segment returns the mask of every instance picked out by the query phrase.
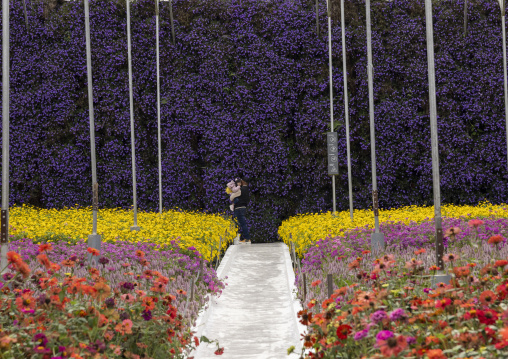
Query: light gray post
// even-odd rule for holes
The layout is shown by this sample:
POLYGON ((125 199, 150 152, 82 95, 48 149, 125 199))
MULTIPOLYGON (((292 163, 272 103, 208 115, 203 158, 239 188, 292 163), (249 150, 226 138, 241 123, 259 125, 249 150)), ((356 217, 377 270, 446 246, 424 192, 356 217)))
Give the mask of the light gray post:
POLYGON ((344 0, 341 0, 341 11, 342 45, 343 67, 344 89, 345 120, 346 130, 347 159, 348 173, 349 202, 350 210, 350 217, 353 221, 353 202, 351 165, 350 150, 349 124, 348 101, 347 75, 346 56, 345 26, 344 5, 344 0))
POLYGON ((26 28, 27 32, 29 32, 28 23, 27 13, 26 4, 26 0, 21 1, 23 2, 23 9, 25 21, 26 28))
POLYGON ((7 258, 9 231, 9 227, 8 223, 9 219, 9 138, 10 82, 10 34, 9 30, 10 18, 10 5, 9 0, 2 0, 2 91, 2 180, 2 200, 1 223, 1 236, 0 240, 1 246, 0 269, 2 272, 7 266, 7 258))
POLYGON ((159 213, 163 214, 162 213, 162 186, 161 153, 161 132, 160 109, 160 78, 159 45, 159 0, 155 0, 156 14, 156 54, 157 90, 157 112, 158 134, 158 160, 159 182, 159 213))
POLYGON ((132 70, 131 42, 130 15, 130 0, 126 0, 127 10, 127 29, 128 51, 128 65, 129 87, 130 116, 131 138, 132 175, 133 189, 133 226, 129 227, 131 231, 139 231, 140 229, 137 224, 137 202, 136 179, 136 172, 135 149, 134 117, 133 102, 132 70))
POLYGON ((506 132, 507 154, 507 170, 508 168, 508 95, 507 72, 507 65, 506 44, 506 40, 505 17, 505 11, 504 0, 502 1, 503 5, 501 10, 502 12, 502 27, 503 59, 504 81, 504 89, 505 111, 506 132))
POLYGON ((384 248, 384 234, 379 231, 378 193, 377 186, 376 163, 375 138, 374 108, 373 89, 373 69, 372 60, 371 31, 370 0, 366 0, 366 10, 367 32, 367 50, 368 64, 367 68, 368 72, 368 83, 369 105, 370 128, 371 150, 372 181, 373 199, 373 208, 375 223, 375 231, 371 235, 371 249, 374 251, 384 248))
POLYGON ((175 37, 174 24, 173 15, 172 4, 172 0, 169 0, 170 6, 170 16, 171 26, 172 36, 173 44, 175 44, 175 37))
MULTIPOLYGON (((96 169, 95 140, 94 118, 93 101, 93 91, 92 72, 91 51, 90 32, 89 13, 89 0, 84 0, 85 22, 86 50, 87 72, 88 89, 89 111, 90 140, 92 172, 92 199, 93 221, 93 225, 92 234, 88 236, 88 246, 96 249, 101 250, 101 236, 97 234, 98 189, 96 169)), ((90 255, 89 254, 88 259, 95 261, 99 259, 90 255)))
MULTIPOLYGON (((329 58, 329 70, 330 92, 330 107, 331 125, 331 129, 330 131, 334 132, 334 128, 333 105, 333 81, 332 58, 332 46, 331 23, 331 11, 329 5, 329 0, 327 0, 327 10, 328 22, 328 26, 329 58)), ((335 175, 332 175, 332 186, 333 208, 333 214, 337 213, 336 212, 336 206, 335 175)))
MULTIPOLYGON (((443 255, 443 240, 442 223, 440 201, 440 188, 439 165, 438 139, 437 126, 436 101, 435 73, 434 56, 433 30, 432 11, 432 0, 425 0, 426 33, 427 39, 428 76, 429 82, 429 99, 430 115, 431 135, 432 157, 433 190, 434 198, 435 217, 436 239, 436 255, 437 265, 441 270, 444 268, 443 255)), ((433 286, 440 282, 449 283, 451 277, 440 270, 431 280, 433 286)))

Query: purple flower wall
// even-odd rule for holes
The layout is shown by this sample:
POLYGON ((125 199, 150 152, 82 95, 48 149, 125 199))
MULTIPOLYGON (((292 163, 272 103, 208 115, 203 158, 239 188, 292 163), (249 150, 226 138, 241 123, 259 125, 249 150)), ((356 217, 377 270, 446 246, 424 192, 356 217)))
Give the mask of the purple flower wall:
MULTIPOLYGON (((238 175, 251 177, 252 201, 249 217, 255 240, 274 240, 280 221, 298 212, 331 210, 331 179, 326 173, 325 132, 329 131, 329 99, 326 2, 320 1, 320 37, 316 36, 314 1, 222 1, 174 0, 176 43, 172 44, 168 2, 161 2, 161 52, 163 207, 217 211, 228 209, 224 189, 226 181, 238 175)), ((11 203, 28 203, 47 208, 91 204, 91 179, 83 1, 63 3, 44 20, 41 1, 28 2, 29 34, 25 28, 21 1, 11 1, 11 203)), ((485 198, 495 203, 506 202, 508 193, 500 12, 497 2, 490 0, 469 1, 469 33, 462 37, 463 0, 435 3, 434 20, 442 198, 446 203, 475 203, 485 198)), ((424 0, 373 1, 372 7, 374 81, 378 184, 381 208, 433 203, 424 11, 424 0)), ((97 160, 101 207, 130 207, 132 200, 125 2, 95 0, 90 3, 97 160)), ((139 0, 132 5, 132 29, 138 205, 143 210, 157 210, 158 203, 155 37, 154 0, 139 0)), ((371 206, 371 174, 366 62, 365 5, 361 0, 346 1, 346 26, 354 200, 356 209, 371 206)), ((341 173, 337 182, 338 209, 348 209, 348 198, 342 76, 342 63, 339 0, 334 0, 332 13, 333 49, 334 111, 339 127, 341 173)))

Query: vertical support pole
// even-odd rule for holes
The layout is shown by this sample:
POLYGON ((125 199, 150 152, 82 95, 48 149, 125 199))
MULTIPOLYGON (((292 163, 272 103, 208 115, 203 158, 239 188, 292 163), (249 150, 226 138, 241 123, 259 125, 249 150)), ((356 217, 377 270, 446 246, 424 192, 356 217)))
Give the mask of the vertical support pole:
POLYGON ((507 71, 507 66, 506 43, 506 38, 505 19, 505 15, 504 0, 503 0, 502 19, 502 34, 503 40, 502 38, 503 50, 503 59, 504 81, 504 89, 505 111, 506 132, 507 154, 507 170, 508 168, 508 94, 507 71))
POLYGON ((344 0, 341 0, 341 16, 342 50, 343 65, 344 93, 345 120, 346 132, 347 157, 348 175, 349 202, 350 212, 350 217, 352 222, 354 220, 353 215, 353 204, 352 181, 351 159, 350 152, 349 122, 348 99, 347 77, 346 52, 345 27, 344 0))
POLYGON ((319 38, 320 33, 319 22, 319 0, 317 0, 315 1, 316 7, 316 33, 319 38))
POLYGON ((137 197, 136 170, 135 147, 134 119, 133 100, 132 70, 131 38, 130 15, 130 0, 126 0, 127 16, 127 30, 128 52, 128 69, 129 91, 130 120, 131 138, 131 152, 132 172, 133 194, 133 226, 129 227, 131 231, 139 231, 140 229, 137 224, 137 197))
POLYGON ((190 300, 192 303, 194 296, 194 279, 195 278, 191 277, 191 282, 190 287, 191 285, 190 292, 190 300))
POLYGON ((367 32, 367 52, 368 64, 367 68, 368 76, 369 110, 370 124, 371 154, 372 177, 373 203, 375 226, 375 231, 371 235, 371 248, 374 253, 384 248, 384 235, 379 230, 379 219, 376 199, 378 195, 377 190, 376 160, 375 139, 374 107, 373 90, 373 74, 371 36, 371 31, 370 0, 366 0, 366 10, 367 32))
POLYGON ((465 0, 464 3, 464 22, 463 26, 464 28, 464 32, 463 36, 466 37, 467 33, 468 15, 468 10, 467 12, 468 4, 468 0, 465 0))
POLYGON ((24 0, 22 1, 23 5, 23 10, 24 14, 25 22, 27 33, 29 32, 28 22, 27 13, 26 4, 26 0, 24 0))
POLYGON ((159 185, 159 213, 162 214, 162 179, 161 156, 161 130, 160 107, 160 64, 159 57, 160 53, 159 40, 159 0, 155 0, 156 22, 156 65, 157 87, 157 115, 158 137, 158 163, 159 185))
POLYGON ((219 236, 220 240, 219 245, 217 258, 216 263, 215 269, 217 269, 219 264, 220 256, 222 245, 222 238, 223 237, 219 236))
POLYGON ((332 274, 327 274, 327 283, 328 299, 333 293, 333 279, 332 274))
POLYGON ((170 12, 171 30, 172 34, 173 46, 175 43, 175 37, 174 24, 173 15, 172 4, 172 0, 169 0, 170 6, 170 12))
POLYGON ((307 300, 306 299, 307 291, 307 280, 306 275, 307 274, 303 273, 303 301, 307 300))
MULTIPOLYGON (((334 127, 333 104, 333 81, 332 58, 332 44, 331 21, 331 11, 329 1, 331 0, 327 0, 327 6, 328 28, 328 37, 329 59, 329 70, 330 92, 330 109, 331 127, 330 131, 334 133, 334 127)), ((332 180, 333 214, 337 213, 336 212, 336 202, 335 179, 335 175, 332 175, 332 180)))
POLYGON ((1 221, 1 227, 0 248, 1 252, 0 265, 0 271, 7 267, 7 258, 9 231, 9 143, 10 97, 10 34, 9 30, 10 20, 10 4, 9 0, 2 0, 2 198, 1 221))
MULTIPOLYGON (((101 248, 101 235, 97 234, 97 222, 98 200, 98 189, 96 167, 95 138, 94 112, 93 103, 93 92, 91 52, 90 30, 89 13, 89 0, 84 0, 85 24, 86 48, 87 75, 88 89, 89 113, 90 138, 92 173, 92 199, 93 225, 92 234, 88 236, 88 246, 100 250, 101 248)), ((89 255, 89 260, 97 261, 97 257, 93 258, 93 256, 89 255)))
POLYGON ((425 0, 426 33, 427 39, 428 76, 429 82, 429 96, 430 114, 432 157, 433 188, 434 200, 435 221, 436 235, 436 256, 437 266, 441 269, 438 273, 432 277, 431 281, 433 286, 440 282, 449 283, 451 277, 441 271, 444 267, 443 256, 443 237, 440 198, 439 156, 438 147, 437 119, 436 106, 435 68, 434 63, 433 23, 432 20, 432 0, 425 0))

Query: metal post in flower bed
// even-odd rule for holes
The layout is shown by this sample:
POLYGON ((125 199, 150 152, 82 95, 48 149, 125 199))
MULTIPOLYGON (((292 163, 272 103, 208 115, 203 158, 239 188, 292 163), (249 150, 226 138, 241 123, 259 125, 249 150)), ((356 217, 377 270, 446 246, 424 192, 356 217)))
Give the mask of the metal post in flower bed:
POLYGON ((346 57, 345 23, 344 6, 344 0, 341 0, 341 24, 342 46, 343 69, 344 105, 345 110, 346 142, 347 159, 348 173, 348 185, 349 195, 350 217, 353 222, 353 218, 353 204, 352 181, 351 161, 350 152, 349 122, 348 99, 347 74, 346 57))
POLYGON ((439 156, 438 149, 437 121, 436 106, 436 95, 435 78, 434 55, 433 30, 432 11, 432 0, 425 0, 425 12, 426 24, 427 46, 428 69, 429 89, 429 100, 430 114, 431 136, 432 158, 433 190, 434 202, 436 237, 435 248, 436 246, 436 257, 437 265, 441 270, 431 278, 432 286, 436 286, 439 282, 449 283, 451 277, 443 272, 444 267, 443 254, 444 250, 443 243, 443 237, 440 198, 439 156))
MULTIPOLYGON (((97 234, 97 223, 98 201, 98 187, 96 169, 95 138, 94 111, 93 104, 93 92, 92 71, 91 52, 90 33, 89 10, 89 0, 84 0, 85 24, 86 50, 87 76, 89 111, 90 142, 91 152, 92 178, 92 199, 93 225, 92 234, 88 236, 88 246, 96 249, 100 251, 101 249, 101 235, 97 234)), ((93 259, 94 258, 90 253, 89 260, 98 260, 97 258, 93 259)))
POLYGON ((368 67, 367 65, 368 79, 369 109, 370 125, 371 153, 372 179, 372 186, 373 208, 375 223, 375 229, 371 236, 371 250, 374 252, 384 249, 385 244, 384 241, 384 234, 380 233, 379 226, 378 190, 377 189, 376 163, 375 142, 374 106, 373 91, 373 71, 372 58, 371 33, 370 0, 366 0, 366 10, 367 32, 367 49, 368 67))
POLYGON ((127 20, 127 30, 128 52, 128 70, 129 92, 130 118, 131 140, 131 158, 132 166, 133 200, 133 226, 129 227, 131 231, 139 231, 140 229, 137 223, 137 202, 136 179, 135 147, 134 121, 133 98, 132 71, 131 37, 130 20, 130 0, 126 0, 127 20))
POLYGON ((160 109, 160 76, 159 45, 159 0, 155 0, 156 24, 156 65, 157 87, 157 118, 158 140, 158 163, 159 185, 159 213, 162 214, 162 180, 161 157, 161 132, 160 109))
POLYGON ((504 77, 503 76, 504 83, 504 92, 505 112, 506 132, 507 154, 507 170, 508 168, 508 94, 507 71, 506 38, 505 19, 505 15, 506 7, 505 0, 498 0, 500 7, 501 11, 502 27, 502 34, 503 56, 503 63, 504 77))
POLYGON ((333 279, 332 274, 327 274, 327 292, 329 298, 333 293, 333 279))
POLYGON ((10 47, 9 36, 10 38, 9 29, 10 5, 9 0, 2 0, 2 82, 3 86, 2 91, 2 165, 2 199, 1 222, 1 235, 0 240, 1 248, 0 271, 7 267, 7 258, 9 231, 9 227, 8 223, 9 217, 9 126, 10 94, 9 90, 10 82, 10 62, 9 55, 10 47))

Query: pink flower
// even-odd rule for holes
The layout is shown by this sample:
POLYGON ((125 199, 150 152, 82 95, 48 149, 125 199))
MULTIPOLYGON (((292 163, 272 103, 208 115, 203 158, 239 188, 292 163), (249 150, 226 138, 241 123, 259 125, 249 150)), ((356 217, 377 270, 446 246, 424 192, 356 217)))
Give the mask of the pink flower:
POLYGON ((134 297, 132 294, 123 294, 122 296, 121 294, 121 299, 128 303, 132 303, 136 301, 135 295, 134 297))
POLYGON ((477 228, 479 226, 484 224, 484 221, 477 219, 473 219, 468 222, 469 227, 473 227, 477 228))

